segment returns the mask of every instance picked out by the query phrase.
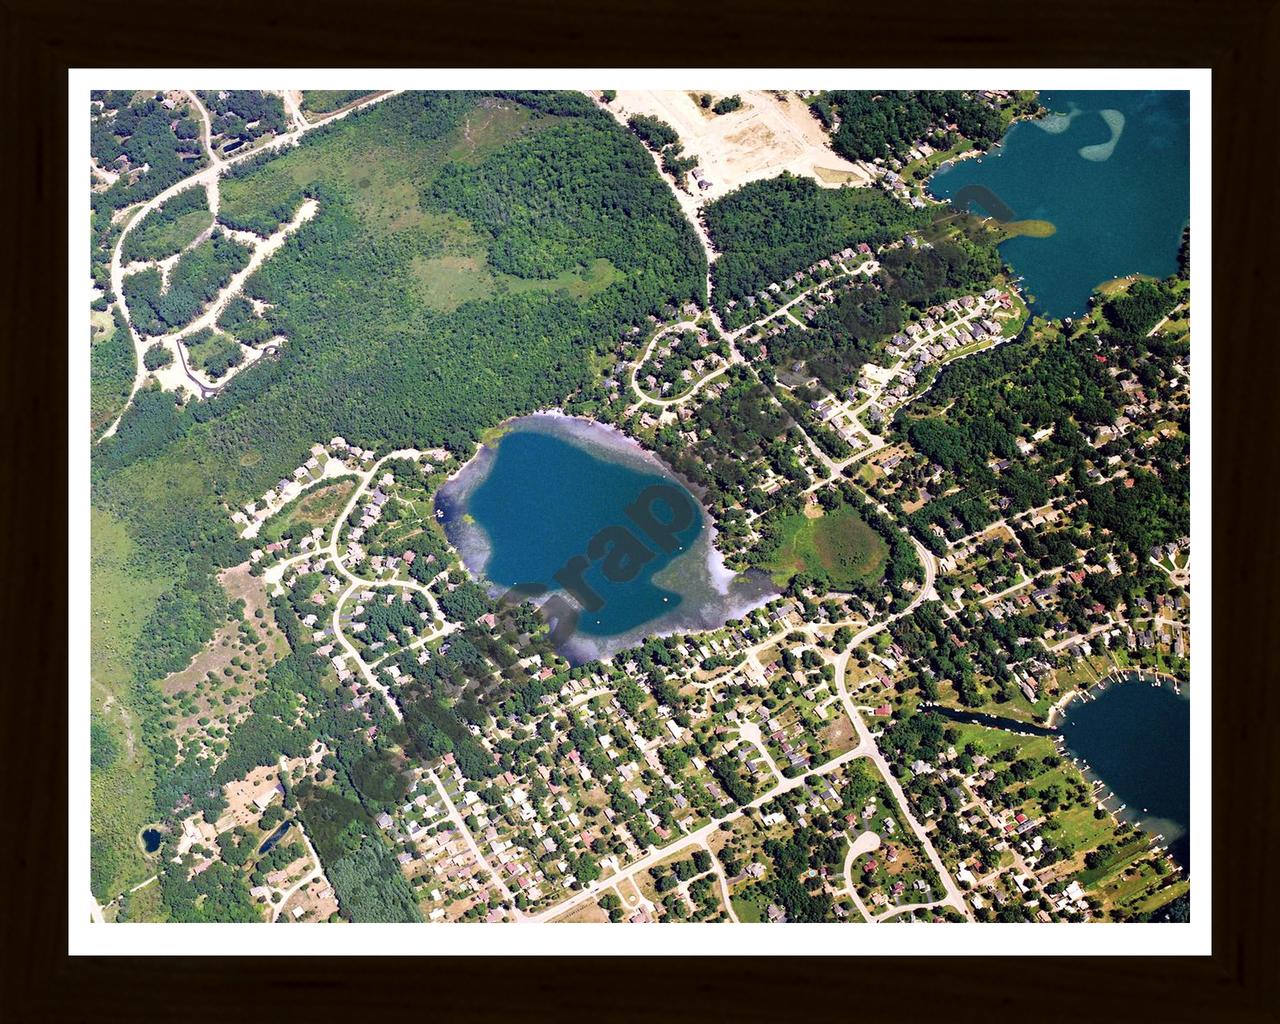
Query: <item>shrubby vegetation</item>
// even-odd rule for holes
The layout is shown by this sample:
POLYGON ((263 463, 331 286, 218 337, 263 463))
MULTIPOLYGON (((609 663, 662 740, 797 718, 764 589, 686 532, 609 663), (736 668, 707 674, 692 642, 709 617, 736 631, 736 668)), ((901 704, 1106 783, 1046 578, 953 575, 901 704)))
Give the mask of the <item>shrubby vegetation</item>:
POLYGON ((305 111, 316 113, 327 113, 338 110, 364 96, 370 95, 373 90, 305 90, 302 95, 301 107, 305 111))
POLYGON ((218 380, 232 368, 239 365, 243 360, 243 351, 237 343, 227 335, 205 328, 184 338, 183 342, 188 348, 190 362, 193 368, 204 370, 212 380, 218 380))
POLYGON ((662 169, 673 177, 679 187, 685 187, 688 172, 698 165, 697 156, 683 156, 683 145, 677 133, 670 125, 658 118, 646 115, 637 114, 628 119, 628 126, 654 152, 660 154, 662 169))
POLYGON ((165 859, 160 874, 161 899, 171 921, 189 923, 253 923, 262 921, 262 915, 250 899, 245 877, 236 866, 217 860, 191 879, 187 878, 197 859, 189 853, 178 864, 165 859))
POLYGON ((149 371, 155 371, 171 365, 173 361, 173 354, 164 344, 154 343, 144 353, 143 362, 145 368, 149 371))
POLYGON ((713 243, 722 254, 711 267, 717 301, 742 298, 844 248, 863 242, 877 247, 929 222, 928 212, 913 210, 883 193, 872 189, 823 189, 812 180, 785 173, 779 177, 749 183, 708 205, 702 213, 713 243))
POLYGON ((421 921, 421 915, 416 901, 388 847, 377 837, 365 835, 355 850, 328 866, 328 876, 334 887, 344 917, 356 923, 371 922, 397 923, 421 921))

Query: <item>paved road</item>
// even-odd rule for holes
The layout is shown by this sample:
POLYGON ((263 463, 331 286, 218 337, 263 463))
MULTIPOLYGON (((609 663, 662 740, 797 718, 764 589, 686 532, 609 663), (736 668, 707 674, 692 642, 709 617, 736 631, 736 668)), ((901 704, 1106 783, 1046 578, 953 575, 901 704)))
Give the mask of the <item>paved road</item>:
POLYGON ((757 809, 778 796, 791 791, 805 784, 810 775, 824 776, 867 753, 862 743, 804 775, 782 781, 731 814, 710 821, 700 828, 661 848, 651 847, 646 854, 626 866, 618 873, 592 883, 573 896, 537 914, 527 916, 525 920, 531 922, 547 921, 560 916, 595 898, 603 889, 610 887, 668 858, 698 846, 706 846, 708 837, 719 829, 721 823, 737 819, 748 809, 757 809))
POLYGON ((520 920, 525 916, 514 906, 514 897, 499 872, 494 870, 485 857, 466 825, 463 816, 450 797, 443 783, 432 769, 427 769, 426 774, 438 791, 447 808, 450 820, 463 837, 478 865, 490 875, 492 882, 502 893, 504 897, 512 906, 512 911, 520 920))

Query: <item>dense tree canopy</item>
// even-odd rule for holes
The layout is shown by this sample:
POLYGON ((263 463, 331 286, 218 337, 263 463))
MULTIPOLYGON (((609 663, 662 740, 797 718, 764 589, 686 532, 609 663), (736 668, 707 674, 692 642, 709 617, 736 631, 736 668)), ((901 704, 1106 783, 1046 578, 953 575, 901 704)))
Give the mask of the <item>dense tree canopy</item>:
POLYGON ((955 132, 984 149, 998 140, 1004 128, 998 110, 966 93, 957 91, 898 91, 831 91, 820 94, 813 102, 814 109, 829 129, 835 127, 831 143, 836 152, 854 161, 893 157, 906 160, 909 150, 932 133, 937 133, 936 143, 952 135, 950 125, 955 125, 955 132))
POLYGON ((876 247, 928 222, 927 212, 913 210, 880 191, 869 189, 825 189, 810 179, 784 173, 781 177, 748 183, 705 207, 703 214, 712 242, 722 254, 711 267, 717 301, 742 298, 844 248, 864 242, 876 247))

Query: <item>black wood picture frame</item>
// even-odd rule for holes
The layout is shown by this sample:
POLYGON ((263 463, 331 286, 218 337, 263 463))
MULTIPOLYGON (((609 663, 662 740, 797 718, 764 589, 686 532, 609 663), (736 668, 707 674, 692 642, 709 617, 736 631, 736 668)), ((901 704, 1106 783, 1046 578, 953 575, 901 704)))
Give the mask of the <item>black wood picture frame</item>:
POLYGON ((1268 1021, 1280 1019, 1276 933, 1278 819, 1275 625, 1277 427, 1273 265, 1265 249, 1274 247, 1278 8, 1274 2, 1050 3, 1015 5, 852 5, 824 0, 794 7, 775 2, 716 4, 541 2, 452 8, 397 0, 367 6, 227 4, 191 9, 144 0, 111 7, 8 0, 0 8, 0 69, 10 118, 0 170, 8 238, 0 304, 6 324, 3 416, 8 453, 5 625, 9 650, 0 726, 7 769, 0 918, 7 938, 0 1011, 11 1020, 124 1020, 288 1014, 351 1018, 406 1013, 437 1019, 486 1021, 587 1016, 600 1020, 802 1019, 808 1013, 877 1020, 1120 1019, 1268 1021), (1180 66, 1213 68, 1213 510, 1214 953, 1201 958, 1030 959, 956 958, 587 959, 234 959, 183 957, 180 931, 165 959, 70 958, 66 950, 67 629, 66 472, 66 267, 67 69, 74 66, 438 66, 975 67, 1180 66), (46 512, 33 518, 30 495, 39 494, 46 512))

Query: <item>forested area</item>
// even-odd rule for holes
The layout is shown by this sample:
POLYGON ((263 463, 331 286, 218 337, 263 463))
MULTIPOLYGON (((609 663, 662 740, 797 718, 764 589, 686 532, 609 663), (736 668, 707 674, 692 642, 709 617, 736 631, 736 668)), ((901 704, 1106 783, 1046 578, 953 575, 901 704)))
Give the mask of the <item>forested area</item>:
POLYGON ((268 134, 278 134, 287 129, 287 122, 282 98, 276 94, 258 90, 212 90, 200 92, 200 98, 211 118, 213 135, 220 138, 225 151, 231 151, 237 141, 243 144, 251 142, 268 134))
POLYGON ((365 835, 355 849, 329 867, 328 876, 335 889, 343 915, 353 922, 362 923, 376 922, 389 923, 414 922, 422 920, 416 899, 386 844, 375 836, 365 835))
POLYGON ((161 898, 170 921, 181 923, 253 923, 263 921, 262 915, 250 898, 245 878, 239 868, 218 860, 191 878, 187 878, 198 859, 189 853, 178 862, 164 861, 160 875, 161 898))
MULTIPOLYGON (((496 152, 476 168, 453 163, 442 170, 430 195, 435 202, 461 214, 492 236, 488 259, 495 269, 524 278, 548 278, 603 257, 625 273, 632 287, 653 300, 665 289, 667 300, 702 299, 702 288, 686 276, 679 290, 672 289, 687 267, 698 265, 702 251, 684 219, 673 217, 673 201, 643 151, 622 132, 609 130, 596 118, 555 124, 496 152)), ((639 304, 622 314, 634 320, 653 309, 639 304)))
POLYGON ((298 803, 303 822, 336 893, 343 919, 354 922, 415 922, 421 919, 416 901, 389 849, 379 835, 368 807, 364 806, 348 775, 330 756, 324 760, 333 774, 322 788, 306 780, 297 787, 298 803))
POLYGON ((231 338, 210 328, 204 328, 185 337, 182 342, 188 347, 190 365, 194 368, 205 371, 212 380, 217 380, 243 361, 243 352, 240 346, 231 338))
POLYGON ((1104 302, 1104 314, 1108 325, 1115 331, 1123 334, 1144 336, 1176 305, 1177 299, 1172 287, 1166 282, 1138 280, 1124 293, 1104 302))
POLYGON ((238 294, 227 303, 218 318, 217 325, 219 329, 246 345, 257 346, 271 338, 275 332, 271 322, 256 311, 252 303, 242 295, 238 294))
MULTIPOLYGON (((219 222, 233 229, 249 231, 264 237, 271 235, 294 215, 308 190, 287 170, 289 157, 297 158, 295 154, 280 154, 268 152, 248 157, 238 162, 223 174, 221 181, 222 199, 219 211, 219 222)), ((303 147, 313 139, 313 135, 304 137, 303 147)))
POLYGON ((248 266, 251 250, 220 231, 215 231, 212 236, 182 255, 170 273, 167 290, 160 271, 153 267, 126 277, 123 286, 132 322, 139 332, 153 336, 167 334, 184 327, 197 317, 203 308, 215 298, 237 272, 248 266))
POLYGON ((877 189, 823 189, 812 180, 784 173, 780 177, 752 182, 707 205, 702 214, 713 244, 722 254, 711 267, 715 292, 720 303, 742 298, 844 248, 862 243, 877 247, 929 223, 929 212, 914 210, 877 189))
POLYGON ((90 361, 90 431, 95 436, 110 424, 128 399, 136 370, 136 356, 131 335, 118 312, 113 311, 113 324, 108 334, 100 341, 91 344, 90 361))
MULTIPOLYGON (((172 781, 156 794, 157 807, 181 792, 209 798, 207 769, 194 762, 176 767, 159 707, 148 709, 154 682, 188 661, 225 617, 225 604, 212 573, 246 559, 249 545, 236 539, 227 510, 257 496, 304 459, 311 443, 338 433, 367 448, 435 445, 466 453, 480 432, 509 416, 556 403, 590 377, 589 362, 627 327, 667 304, 702 295, 706 264, 696 238, 638 142, 584 97, 572 94, 509 94, 553 116, 461 171, 451 172, 445 191, 478 219, 474 229, 491 240, 495 260, 535 275, 585 257, 609 257, 624 278, 581 302, 562 292, 499 293, 443 314, 424 306, 409 286, 417 258, 440 254, 443 218, 460 219, 435 186, 462 117, 478 100, 468 95, 435 93, 401 95, 309 134, 299 147, 252 166, 224 185, 223 210, 273 231, 305 188, 321 208, 249 281, 247 294, 273 304, 270 323, 289 338, 278 360, 263 360, 211 400, 177 405, 172 395, 145 389, 123 418, 118 433, 93 450, 93 501, 128 525, 138 564, 172 582, 168 595, 145 617, 132 704, 153 726, 145 742, 159 753, 157 774, 172 781), (571 230, 543 231, 539 218, 564 218, 571 230)), ((419 735, 429 726, 466 756, 474 740, 450 707, 424 700, 419 735)), ((266 716, 252 727, 230 742, 238 764, 275 745, 266 716)), ((226 319, 233 332, 256 320, 242 303, 226 319)), ((347 727, 335 719, 314 725, 328 742, 347 727)))
POLYGON ((679 134, 668 124, 659 118, 642 114, 636 114, 628 118, 627 124, 637 136, 651 149, 656 152, 661 152, 665 147, 679 141, 679 134))
POLYGON ((213 218, 209 208, 206 189, 197 185, 180 192, 151 213, 128 233, 122 248, 122 261, 126 264, 137 261, 150 261, 163 259, 181 250, 211 226, 213 218))
POLYGON ((832 149, 853 161, 895 157, 905 161, 911 148, 921 141, 930 141, 936 149, 946 149, 954 145, 958 135, 985 149, 1000 138, 1003 128, 1001 116, 995 108, 969 94, 958 91, 830 91, 822 93, 811 101, 813 108, 829 131, 835 129, 831 137, 832 149))

